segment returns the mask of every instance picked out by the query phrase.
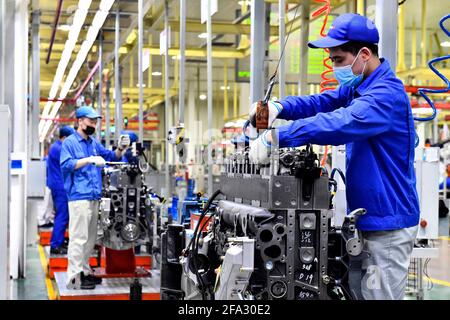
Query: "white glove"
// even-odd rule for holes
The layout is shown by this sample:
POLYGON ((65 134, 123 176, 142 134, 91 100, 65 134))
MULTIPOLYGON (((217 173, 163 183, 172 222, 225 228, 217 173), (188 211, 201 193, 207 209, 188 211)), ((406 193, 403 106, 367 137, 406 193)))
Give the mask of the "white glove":
POLYGON ((89 162, 97 167, 104 167, 106 164, 106 162, 103 157, 99 156, 92 156, 90 157, 89 158, 89 162))
POLYGON ((266 130, 255 140, 250 143, 249 159, 251 163, 264 164, 268 163, 271 149, 271 144, 268 142, 266 137, 270 130, 266 130))
POLYGON ((119 149, 124 150, 130 146, 130 142, 131 142, 130 138, 128 134, 124 134, 126 135, 122 135, 119 137, 118 144, 119 149))
MULTIPOLYGON (((283 107, 280 102, 270 101, 268 103, 269 112, 268 127, 269 128, 271 128, 273 123, 276 119, 283 109, 283 107)), ((249 116, 250 121, 252 122, 252 119, 255 117, 257 108, 258 102, 254 102, 256 103, 253 103, 250 109, 249 116)))

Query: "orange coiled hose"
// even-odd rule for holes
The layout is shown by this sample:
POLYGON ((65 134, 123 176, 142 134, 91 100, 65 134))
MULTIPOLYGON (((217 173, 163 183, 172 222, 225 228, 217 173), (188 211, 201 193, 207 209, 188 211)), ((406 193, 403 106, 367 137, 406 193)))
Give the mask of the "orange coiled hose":
MULTIPOLYGON (((333 69, 330 63, 330 58, 328 57, 329 49, 324 49, 328 56, 323 60, 323 65, 325 69, 321 74, 322 81, 320 84, 320 92, 335 89, 335 85, 338 83, 336 79, 328 76, 328 74, 333 73, 333 69)), ((321 3, 324 5, 319 8, 312 13, 312 17, 314 18, 324 13, 324 18, 320 33, 321 36, 325 38, 326 34, 324 31, 327 24, 329 13, 330 15, 331 7, 330 0, 315 0, 315 2, 321 3)))
MULTIPOLYGON (((327 74, 333 73, 333 69, 330 63, 330 59, 328 55, 329 51, 327 48, 323 50, 327 53, 327 57, 323 61, 323 65, 325 69, 321 74, 322 80, 320 84, 320 93, 325 91, 334 89, 338 82, 335 78, 330 78, 327 74)), ((315 0, 315 2, 324 4, 319 8, 312 13, 312 17, 314 18, 324 13, 324 18, 320 33, 321 36, 325 38, 326 34, 324 31, 327 24, 328 18, 329 13, 330 15, 331 7, 330 0, 315 0)), ((320 166, 324 166, 326 163, 329 149, 328 146, 325 146, 324 154, 322 159, 320 162, 320 166)))

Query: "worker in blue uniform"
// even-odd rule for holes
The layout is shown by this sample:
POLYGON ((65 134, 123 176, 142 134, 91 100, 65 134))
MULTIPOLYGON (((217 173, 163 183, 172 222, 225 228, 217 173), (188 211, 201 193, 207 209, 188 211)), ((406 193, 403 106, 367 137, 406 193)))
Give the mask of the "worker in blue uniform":
POLYGON ((69 236, 67 282, 67 289, 94 289, 96 285, 101 283, 101 278, 94 277, 91 273, 89 258, 94 248, 97 236, 97 227, 99 204, 102 192, 102 180, 101 167, 105 166, 107 161, 119 161, 130 144, 130 138, 126 135, 121 135, 118 142, 118 146, 115 151, 108 150, 92 137, 95 132, 97 121, 101 116, 92 108, 88 106, 83 106, 77 109, 76 114, 78 121, 78 130, 63 142, 60 161, 64 182, 64 186, 68 196, 69 206, 69 236))
POLYGON ((52 231, 50 252, 53 254, 67 254, 67 249, 64 245, 64 237, 66 229, 68 225, 69 218, 67 194, 64 188, 64 184, 60 166, 60 159, 62 144, 65 139, 76 131, 70 126, 62 126, 59 131, 59 139, 50 147, 47 160, 47 185, 51 191, 51 193, 55 209, 55 213, 54 226, 52 231))
MULTIPOLYGON (((329 48, 335 76, 339 83, 338 88, 309 96, 290 96, 283 100, 269 103, 269 128, 276 118, 295 121, 287 125, 264 131, 250 146, 250 159, 257 163, 266 162, 273 142, 281 147, 296 147, 308 144, 331 145, 346 145, 346 192, 349 211, 364 207, 368 212, 358 219, 357 228, 362 231, 364 247, 372 256, 363 262, 361 287, 363 298, 368 299, 403 299, 412 249, 418 229, 419 208, 414 167, 414 155, 415 133, 410 103, 402 82, 396 77, 387 60, 378 57, 379 34, 374 23, 365 17, 355 14, 343 14, 335 19, 326 37, 308 43, 309 48, 329 48)), ((252 104, 250 118, 254 117, 257 104, 252 104)))

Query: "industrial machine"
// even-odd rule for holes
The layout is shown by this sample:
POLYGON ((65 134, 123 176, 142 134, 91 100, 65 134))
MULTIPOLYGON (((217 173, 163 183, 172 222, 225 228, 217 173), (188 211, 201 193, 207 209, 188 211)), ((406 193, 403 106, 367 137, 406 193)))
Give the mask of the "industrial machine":
POLYGON ((145 174, 148 169, 148 165, 145 160, 140 145, 136 148, 135 142, 132 148, 132 156, 128 162, 111 163, 103 169, 103 195, 101 200, 99 222, 101 229, 103 233, 100 239, 100 244, 105 247, 115 250, 126 250, 141 244, 147 244, 151 245, 152 241, 153 233, 152 227, 153 223, 153 205, 151 200, 152 192, 145 180, 145 174))
POLYGON ((358 216, 365 213, 365 209, 358 209, 346 216, 341 226, 333 226, 331 199, 336 183, 320 165, 317 156, 310 146, 303 149, 272 149, 269 163, 265 165, 250 163, 247 148, 240 148, 226 160, 222 173, 215 185, 216 191, 205 205, 195 230, 187 232, 182 225, 170 224, 162 235, 161 299, 269 300, 274 299, 306 300, 311 299, 362 299, 360 288, 362 261, 369 256, 363 249, 361 237, 355 226, 358 216))

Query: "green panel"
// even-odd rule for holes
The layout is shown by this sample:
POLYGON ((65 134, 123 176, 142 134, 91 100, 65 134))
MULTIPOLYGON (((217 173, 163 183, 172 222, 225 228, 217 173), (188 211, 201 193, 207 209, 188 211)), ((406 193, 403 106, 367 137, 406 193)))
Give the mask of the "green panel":
MULTIPOLYGON (((317 75, 324 71, 323 60, 329 55, 322 49, 309 49, 308 54, 308 74, 312 75, 316 74, 317 75)), ((299 73, 299 62, 300 56, 299 41, 299 37, 297 37, 294 43, 289 44, 289 68, 286 72, 293 73, 299 73)), ((321 37, 320 32, 323 23, 323 19, 322 17, 310 23, 309 41, 314 41, 321 37)), ((325 30, 328 30, 330 26, 334 19, 334 16, 329 16, 325 30)))

